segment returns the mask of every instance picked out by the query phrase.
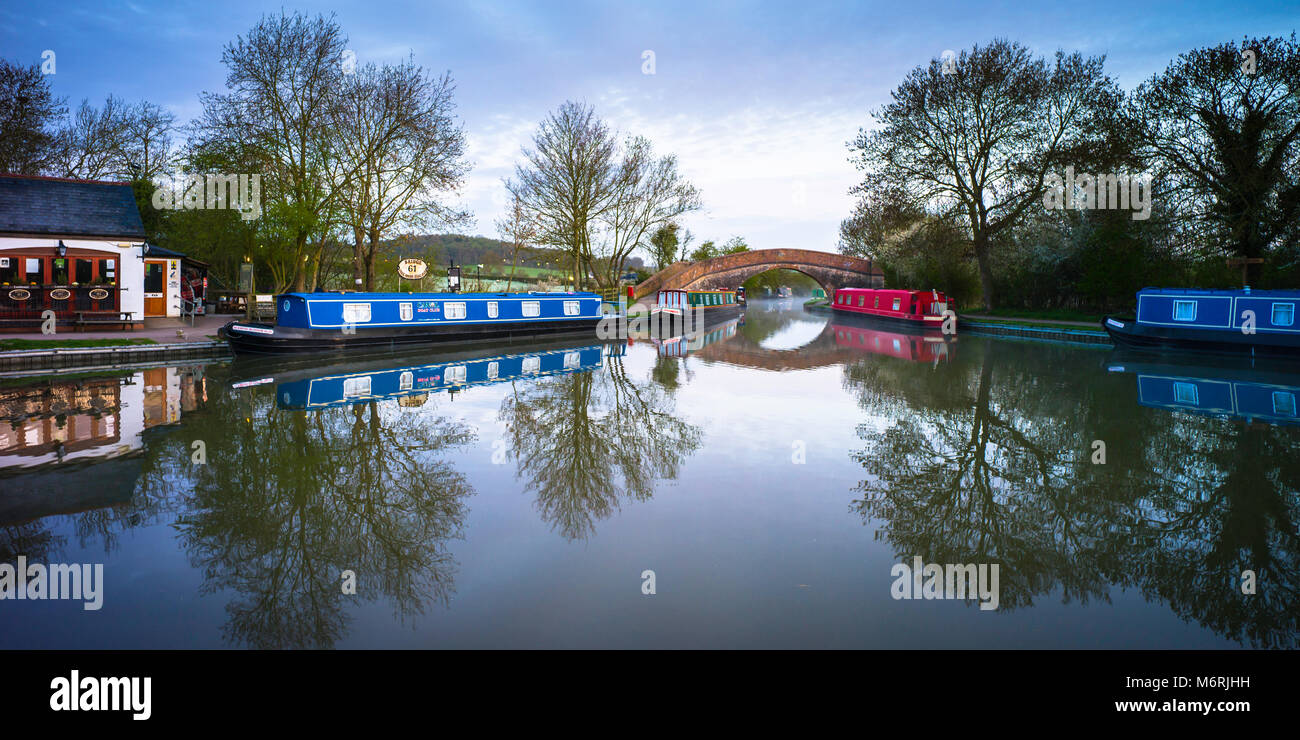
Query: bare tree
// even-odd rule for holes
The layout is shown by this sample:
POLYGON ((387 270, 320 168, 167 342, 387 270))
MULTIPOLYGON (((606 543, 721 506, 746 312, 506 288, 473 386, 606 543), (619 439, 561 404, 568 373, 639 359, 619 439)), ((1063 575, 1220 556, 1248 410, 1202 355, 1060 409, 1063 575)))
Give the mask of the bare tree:
POLYGON ((453 84, 449 74, 434 78, 409 59, 401 64, 378 66, 371 64, 360 67, 343 82, 341 99, 335 111, 336 150, 343 163, 340 210, 354 237, 354 278, 363 280, 368 291, 374 288, 376 257, 384 235, 395 228, 436 223, 445 226, 468 222, 468 214, 441 203, 437 196, 458 189, 469 166, 464 160, 465 136, 454 119, 453 84))
POLYGON ((222 60, 227 68, 227 93, 202 93, 203 113, 195 130, 201 144, 243 150, 238 159, 255 165, 263 178, 262 195, 277 226, 271 236, 286 240, 286 265, 291 274, 285 278, 298 290, 304 289, 313 251, 318 262, 322 239, 310 253, 309 239, 323 231, 338 192, 327 173, 331 162, 330 140, 340 85, 345 38, 333 18, 281 14, 264 16, 245 36, 240 36, 224 47, 222 60))
POLYGON ((46 75, 41 74, 39 65, 23 67, 0 58, 0 172, 34 175, 47 171, 53 163, 58 123, 67 112, 66 101, 53 95, 46 75))
POLYGON ((124 124, 123 157, 131 179, 154 181, 171 169, 172 148, 170 135, 175 127, 175 115, 159 105, 143 101, 126 110, 124 124))
POLYGON ((1113 81, 1102 72, 1104 58, 1058 52, 1052 65, 1016 42, 997 40, 962 52, 951 67, 938 59, 912 70, 893 93, 893 100, 874 115, 881 125, 873 131, 862 130, 851 145, 856 165, 865 172, 864 182, 853 191, 864 198, 899 195, 916 210, 957 218, 966 230, 979 271, 984 300, 991 307, 995 302, 991 257, 1001 234, 1020 220, 1028 208, 1042 200, 1044 175, 1078 158, 1103 117, 1117 108, 1121 96, 1113 81))
POLYGON ((111 95, 106 98, 103 108, 96 108, 84 99, 73 116, 59 131, 52 171, 62 177, 96 180, 117 177, 123 174, 125 152, 128 133, 127 106, 120 98, 111 95))
POLYGON ((523 150, 525 162, 516 166, 516 177, 511 183, 511 192, 535 218, 540 227, 539 242, 568 250, 571 257, 574 285, 584 287, 592 256, 592 230, 617 196, 613 184, 617 166, 617 144, 613 135, 591 106, 570 101, 562 105, 542 122, 533 138, 533 148, 523 150))
POLYGON ((628 257, 636 248, 649 246, 649 239, 659 227, 668 225, 683 214, 700 209, 701 202, 698 190, 679 174, 675 155, 655 159, 650 141, 643 137, 633 137, 627 142, 622 160, 614 176, 613 185, 614 197, 609 208, 602 214, 600 220, 604 227, 601 262, 604 269, 603 288, 616 285, 628 257))
MULTIPOLYGON (((504 241, 510 243, 512 248, 511 261, 511 270, 508 282, 507 290, 513 287, 513 280, 516 272, 520 250, 534 242, 537 238, 539 231, 538 225, 519 197, 514 194, 511 201, 511 205, 505 217, 496 222, 497 231, 504 241)), ((508 191, 512 191, 512 184, 508 181, 504 183, 508 191)))

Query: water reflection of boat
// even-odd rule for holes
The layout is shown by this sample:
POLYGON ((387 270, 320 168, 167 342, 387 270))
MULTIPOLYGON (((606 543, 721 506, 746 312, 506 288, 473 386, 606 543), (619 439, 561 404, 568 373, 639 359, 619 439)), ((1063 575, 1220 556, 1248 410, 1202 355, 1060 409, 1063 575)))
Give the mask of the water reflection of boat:
POLYGON ((1204 356, 1188 357, 1186 361, 1174 361, 1170 358, 1120 350, 1111 353, 1106 365, 1108 372, 1133 373, 1137 380, 1139 403, 1148 407, 1218 416, 1228 416, 1272 424, 1300 424, 1297 408, 1300 403, 1300 365, 1294 362, 1254 360, 1204 356))
POLYGON ((240 388, 275 382, 277 404, 280 408, 312 410, 384 399, 397 399, 404 407, 419 406, 428 394, 444 390, 454 391, 470 387, 523 378, 531 378, 592 370, 600 366, 607 344, 586 344, 579 346, 551 347, 532 351, 494 354, 485 357, 481 351, 440 355, 437 362, 416 362, 416 357, 407 357, 408 364, 398 364, 401 358, 391 357, 358 363, 341 363, 330 368, 300 369, 234 383, 231 387, 240 388))
POLYGON ((738 328, 741 324, 740 320, 734 318, 708 330, 695 333, 691 335, 671 337, 666 339, 652 339, 658 351, 659 357, 683 357, 712 344, 730 339, 736 336, 738 328))
POLYGON ((871 327, 872 319, 861 319, 861 323, 855 323, 853 319, 846 320, 837 316, 837 321, 831 324, 837 346, 854 348, 873 354, 887 355, 914 362, 929 362, 950 361, 955 353, 956 337, 932 332, 915 332, 889 331, 871 327))

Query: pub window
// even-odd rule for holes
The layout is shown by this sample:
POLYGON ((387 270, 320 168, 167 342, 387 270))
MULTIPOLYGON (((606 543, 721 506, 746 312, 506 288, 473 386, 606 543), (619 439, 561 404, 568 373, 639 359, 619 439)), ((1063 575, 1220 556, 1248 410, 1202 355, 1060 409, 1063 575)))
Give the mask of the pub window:
POLYGON ((9 257, 0 257, 0 284, 9 285, 19 281, 18 259, 9 257))
POLYGON ((62 285, 66 285, 70 283, 69 276, 69 267, 67 258, 56 258, 52 260, 53 270, 53 277, 52 284, 62 285))
POLYGON ((81 284, 89 284, 92 280, 93 265, 91 260, 85 259, 75 259, 74 282, 81 284))
POLYGON ((448 302, 444 304, 444 317, 447 319, 464 319, 466 316, 466 302, 448 302))
POLYGON ((30 284, 45 284, 42 268, 42 260, 39 258, 25 258, 24 262, 25 274, 25 280, 30 284))
POLYGON ((1292 326, 1294 322, 1294 313, 1295 305, 1291 303, 1274 303, 1272 306, 1272 326, 1292 326))
POLYGON ((1173 314, 1174 321, 1195 321, 1197 313, 1197 303, 1194 301, 1174 301, 1173 314))
POLYGON ((499 315, 499 303, 496 301, 489 301, 487 304, 487 312, 488 318, 497 318, 499 315))
POLYGON ((523 301, 521 305, 522 313, 523 317, 536 317, 540 316, 540 301, 523 301))

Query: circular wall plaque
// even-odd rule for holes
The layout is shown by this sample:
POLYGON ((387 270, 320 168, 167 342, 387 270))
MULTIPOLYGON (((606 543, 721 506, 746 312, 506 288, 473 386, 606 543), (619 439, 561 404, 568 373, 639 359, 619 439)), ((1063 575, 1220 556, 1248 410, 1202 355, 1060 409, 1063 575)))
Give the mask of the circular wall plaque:
POLYGON ((50 298, 54 300, 66 300, 71 296, 71 292, 69 290, 62 288, 58 288, 50 291, 50 298))
POLYGON ((19 288, 9 291, 8 295, 11 300, 18 301, 25 301, 30 297, 30 293, 28 290, 19 288))
POLYGON ((94 288, 89 293, 89 297, 94 300, 102 300, 108 298, 109 294, 107 290, 100 288, 94 288))

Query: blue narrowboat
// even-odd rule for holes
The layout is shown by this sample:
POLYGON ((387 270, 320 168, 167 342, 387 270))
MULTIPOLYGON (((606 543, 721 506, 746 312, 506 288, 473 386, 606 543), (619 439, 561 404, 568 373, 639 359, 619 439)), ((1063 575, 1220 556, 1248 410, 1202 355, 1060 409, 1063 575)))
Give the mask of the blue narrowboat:
POLYGON ((1106 317, 1101 324, 1117 345, 1136 349, 1242 353, 1265 355, 1300 355, 1300 325, 1295 322, 1300 309, 1300 291, 1220 290, 1145 288, 1137 293, 1137 309, 1135 318, 1106 317))
POLYGON ((285 354, 326 352, 359 349, 395 349, 434 343, 498 340, 589 332, 593 335, 600 318, 601 297, 594 293, 581 292, 481 293, 288 293, 277 296, 275 324, 232 322, 221 328, 221 335, 237 354, 285 354))

